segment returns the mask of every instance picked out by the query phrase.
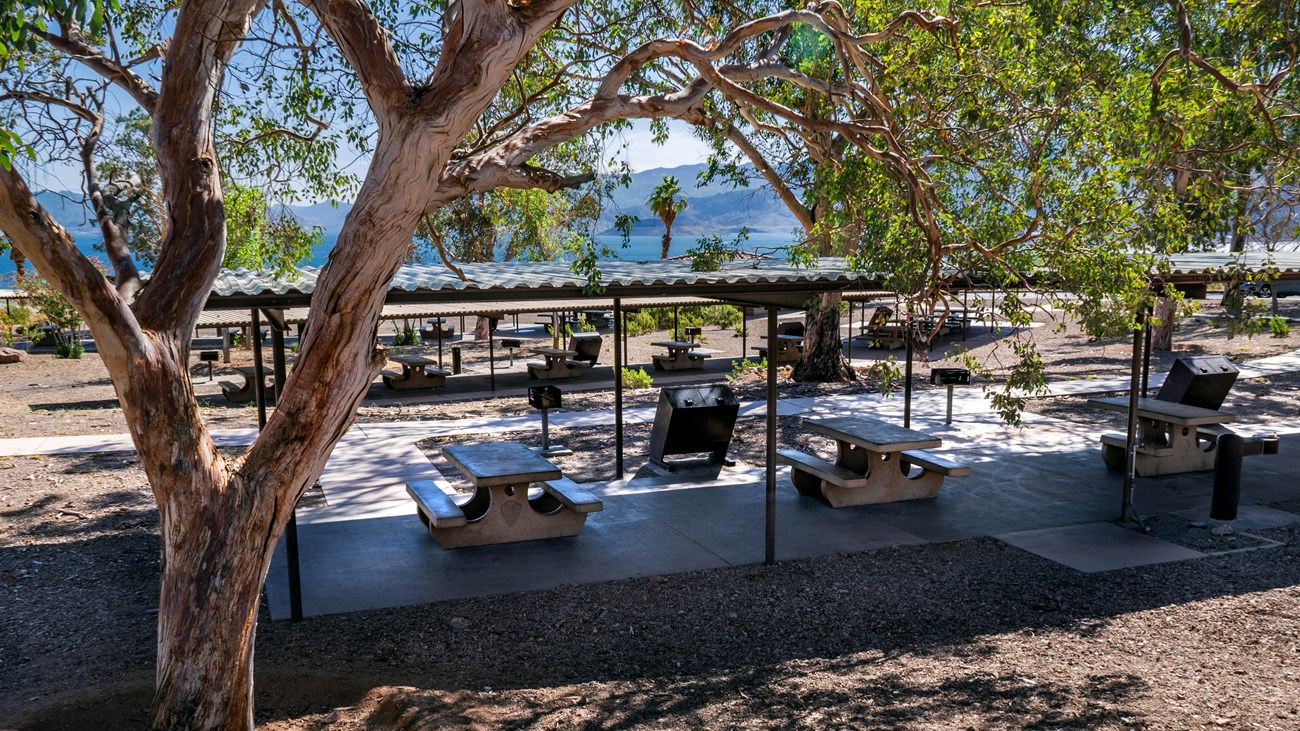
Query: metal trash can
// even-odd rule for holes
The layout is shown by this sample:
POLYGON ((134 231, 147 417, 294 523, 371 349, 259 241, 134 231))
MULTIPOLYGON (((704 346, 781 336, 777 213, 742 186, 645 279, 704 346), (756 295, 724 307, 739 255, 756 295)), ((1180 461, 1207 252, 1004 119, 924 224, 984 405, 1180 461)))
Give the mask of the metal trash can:
POLYGON ((662 388, 650 437, 649 456, 651 461, 666 468, 671 468, 663 459, 669 455, 708 453, 710 463, 725 464, 739 409, 739 401, 728 385, 707 385, 671 387, 662 388))
POLYGON ((1174 363, 1164 383, 1157 394, 1156 399, 1209 409, 1219 410, 1238 376, 1238 369, 1224 356, 1193 356, 1178 358, 1174 363))

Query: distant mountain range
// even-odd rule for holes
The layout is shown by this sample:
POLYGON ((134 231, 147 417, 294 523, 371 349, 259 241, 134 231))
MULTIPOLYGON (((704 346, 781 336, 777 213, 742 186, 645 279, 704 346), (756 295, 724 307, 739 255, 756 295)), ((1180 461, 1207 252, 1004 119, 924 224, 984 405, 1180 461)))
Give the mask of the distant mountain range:
MULTIPOLYGON (((737 189, 717 182, 696 188, 697 176, 706 166, 698 165, 654 169, 634 174, 628 186, 614 191, 606 212, 597 223, 599 233, 612 233, 615 215, 628 214, 639 218, 632 233, 642 235, 662 234, 663 225, 646 204, 646 199, 666 175, 676 176, 688 205, 674 223, 673 233, 689 236, 735 234, 743 225, 756 232, 788 233, 799 227, 796 220, 767 184, 737 189)), ((44 191, 37 194, 38 201, 63 225, 77 233, 92 233, 98 230, 88 205, 82 203, 80 193, 44 191)), ((351 206, 347 203, 334 204, 326 202, 303 206, 282 206, 307 226, 319 226, 327 233, 338 233, 351 206)))

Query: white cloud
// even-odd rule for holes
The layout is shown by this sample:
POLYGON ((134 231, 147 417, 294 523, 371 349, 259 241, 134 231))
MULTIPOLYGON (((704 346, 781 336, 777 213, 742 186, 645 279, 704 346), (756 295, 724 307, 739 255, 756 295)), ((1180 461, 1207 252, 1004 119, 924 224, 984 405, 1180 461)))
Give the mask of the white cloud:
POLYGON ((617 159, 625 159, 634 172, 696 164, 706 162, 709 152, 708 146, 694 136, 690 125, 676 120, 669 120, 670 135, 667 141, 662 144, 653 143, 649 120, 634 120, 632 129, 621 134, 610 147, 610 153, 617 159), (621 151, 617 147, 618 143, 627 143, 621 151))

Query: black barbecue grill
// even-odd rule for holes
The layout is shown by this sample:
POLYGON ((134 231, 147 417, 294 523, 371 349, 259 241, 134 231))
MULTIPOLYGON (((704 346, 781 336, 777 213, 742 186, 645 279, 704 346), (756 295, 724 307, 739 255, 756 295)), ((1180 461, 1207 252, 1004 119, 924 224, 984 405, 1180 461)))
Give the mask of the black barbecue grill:
POLYGON ((669 467, 664 458, 669 455, 708 453, 710 463, 725 464, 739 409, 739 401, 727 385, 662 387, 650 437, 649 456, 651 461, 665 467, 669 467))

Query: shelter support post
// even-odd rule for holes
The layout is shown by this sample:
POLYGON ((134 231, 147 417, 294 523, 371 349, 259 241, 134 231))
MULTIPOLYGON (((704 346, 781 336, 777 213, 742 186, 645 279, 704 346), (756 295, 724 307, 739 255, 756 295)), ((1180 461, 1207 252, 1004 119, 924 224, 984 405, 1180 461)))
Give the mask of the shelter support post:
POLYGON ((251 327, 252 335, 250 339, 250 345, 253 352, 254 366, 254 390, 258 416, 258 427, 259 431, 266 425, 266 396, 264 386, 264 370, 261 337, 260 311, 254 307, 251 312, 251 327))
POLYGON ((1143 360, 1141 380, 1141 397, 1146 398, 1148 394, 1151 355, 1153 332, 1150 322, 1153 309, 1150 305, 1145 306, 1146 315, 1143 322, 1144 339, 1143 352, 1143 360))
MULTIPOLYGON (((776 454, 777 424, 777 365, 775 357, 769 357, 767 365, 766 452, 765 528, 765 564, 775 564, 776 522, 776 454)), ((777 307, 767 307, 767 341, 771 346, 770 354, 775 354, 774 345, 777 341, 777 307)))
POLYGON ((1125 467, 1120 522, 1132 520, 1141 525, 1141 520, 1137 516, 1133 505, 1136 459, 1138 420, 1138 405, 1141 370, 1143 355, 1143 333, 1146 322, 1146 308, 1143 304, 1137 309, 1135 325, 1133 333, 1133 350, 1132 354, 1126 440, 1125 467))
POLYGON ((495 376, 494 338, 490 328, 489 327, 488 341, 490 374, 490 390, 496 391, 495 376))
POLYGON ((905 327, 906 358, 905 369, 904 400, 904 419, 903 424, 904 428, 910 428, 912 393, 913 362, 914 350, 914 340, 915 330, 911 311, 909 306, 905 327))
POLYGON ((621 480, 624 474, 623 413, 623 359, 626 353, 621 339, 625 332, 621 302, 621 298, 613 298, 614 348, 615 423, 616 479, 621 480))
POLYGON ((747 357, 747 343, 749 308, 747 307, 741 307, 742 316, 741 335, 742 345, 740 357, 743 359, 747 357))

